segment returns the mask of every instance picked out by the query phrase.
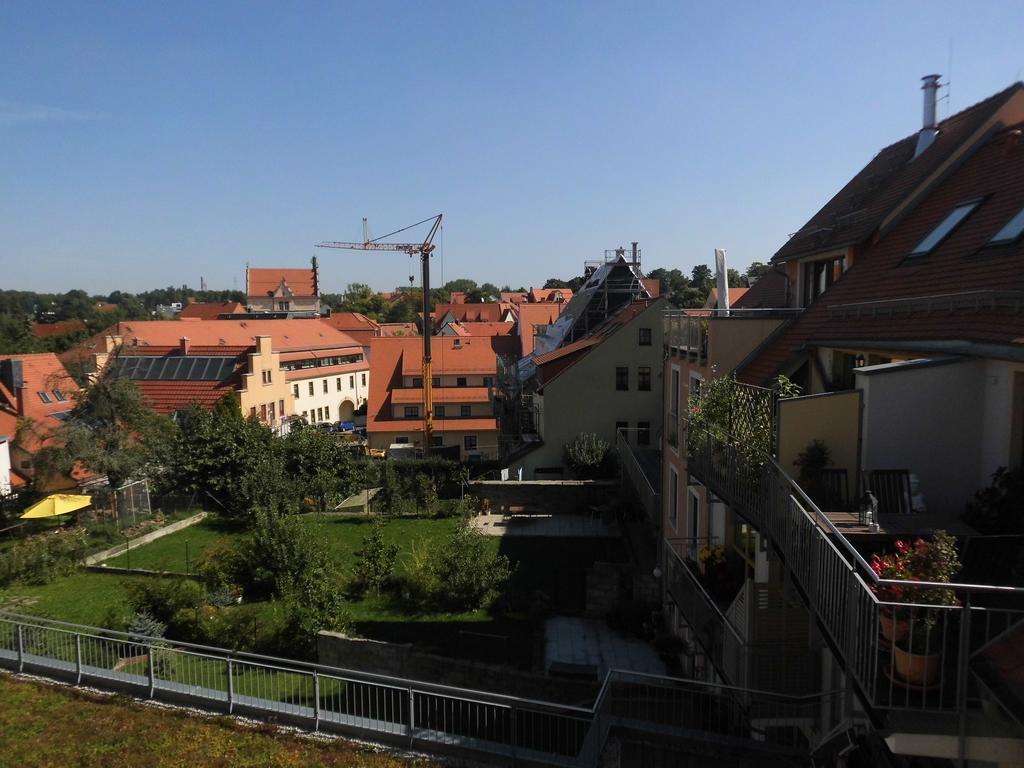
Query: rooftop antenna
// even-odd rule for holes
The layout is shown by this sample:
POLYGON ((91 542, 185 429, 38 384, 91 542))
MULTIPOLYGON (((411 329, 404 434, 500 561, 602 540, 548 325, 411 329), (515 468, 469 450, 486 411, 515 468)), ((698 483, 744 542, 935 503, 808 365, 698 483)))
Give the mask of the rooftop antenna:
POLYGON ((953 72, 953 40, 951 36, 949 40, 948 61, 946 91, 946 95, 942 98, 946 99, 947 119, 950 115, 952 110, 951 87, 953 72))

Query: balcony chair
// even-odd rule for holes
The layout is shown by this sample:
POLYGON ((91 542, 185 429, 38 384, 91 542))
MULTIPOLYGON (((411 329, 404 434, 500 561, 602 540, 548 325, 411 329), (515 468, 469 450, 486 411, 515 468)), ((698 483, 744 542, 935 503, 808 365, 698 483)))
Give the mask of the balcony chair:
POLYGON ((911 501, 910 478, 910 470, 902 469, 874 470, 868 473, 868 487, 879 501, 879 515, 902 515, 911 514, 913 510, 911 501))
POLYGON ((850 510, 850 502, 848 472, 846 468, 825 468, 820 471, 820 478, 822 489, 822 502, 826 510, 845 511, 850 510))

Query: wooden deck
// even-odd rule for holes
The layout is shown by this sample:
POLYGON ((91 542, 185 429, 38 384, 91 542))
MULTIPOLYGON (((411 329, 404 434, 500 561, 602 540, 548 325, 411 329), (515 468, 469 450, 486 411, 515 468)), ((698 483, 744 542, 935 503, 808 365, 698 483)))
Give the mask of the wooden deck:
POLYGON ((826 511, 825 514, 835 527, 846 536, 890 538, 896 536, 925 536, 933 533, 937 530, 944 530, 956 536, 978 535, 976 531, 959 519, 937 514, 917 514, 880 516, 877 530, 873 530, 860 522, 859 512, 839 511, 826 511))

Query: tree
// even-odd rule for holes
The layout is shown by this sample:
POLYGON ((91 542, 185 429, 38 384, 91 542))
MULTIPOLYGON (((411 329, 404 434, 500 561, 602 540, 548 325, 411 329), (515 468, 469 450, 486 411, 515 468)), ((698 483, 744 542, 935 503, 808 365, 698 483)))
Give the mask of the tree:
POLYGON ((427 572, 430 583, 429 591, 434 601, 443 609, 449 611, 465 611, 488 607, 514 572, 507 556, 498 554, 482 532, 472 526, 464 519, 449 537, 433 547, 427 554, 427 572))
POLYGON ((710 291, 714 284, 714 275, 711 269, 706 265, 702 264, 694 267, 691 273, 691 278, 692 284, 706 296, 710 291))
POLYGON ((543 288, 546 289, 569 288, 569 282, 556 278, 550 278, 545 281, 543 288))
POLYGON ((294 427, 283 441, 283 457, 286 473, 294 486, 297 497, 305 499, 315 499, 320 512, 326 512, 330 497, 339 495, 346 496, 359 487, 361 478, 355 470, 355 463, 349 450, 331 434, 312 427, 294 427))
POLYGON ((134 477, 144 474, 153 467, 164 448, 174 438, 175 428, 170 419, 155 413, 146 406, 135 383, 116 374, 116 367, 110 366, 105 373, 76 393, 74 407, 63 423, 53 433, 56 444, 42 450, 36 459, 45 477, 55 474, 69 475, 76 465, 99 475, 106 475, 112 488, 118 488, 134 477))
POLYGON ((765 276, 771 269, 770 265, 754 260, 748 268, 745 275, 749 285, 753 285, 758 280, 765 276))
POLYGON ((167 486, 198 494, 203 500, 212 499, 221 513, 231 517, 251 517, 258 510, 277 510, 294 501, 293 488, 284 470, 283 446, 270 429, 255 419, 238 417, 228 408, 218 408, 214 412, 194 407, 182 417, 180 427, 166 457, 164 482, 167 486))
POLYGON ((407 323, 413 321, 419 308, 419 301, 410 300, 410 296, 406 296, 392 304, 386 312, 385 318, 388 323, 407 323))
POLYGON ((385 543, 383 534, 385 526, 381 518, 377 518, 373 524, 370 536, 363 539, 363 548, 355 553, 357 558, 353 571, 355 582, 352 586, 357 593, 364 594, 368 589, 377 594, 393 572, 399 550, 398 545, 385 543))
POLYGON ((727 272, 727 284, 729 288, 738 288, 747 287, 744 277, 736 270, 728 267, 727 272))
POLYGON ((441 288, 449 293, 454 292, 468 292, 478 288, 478 284, 474 280, 466 278, 457 278, 459 279, 449 280, 441 288))

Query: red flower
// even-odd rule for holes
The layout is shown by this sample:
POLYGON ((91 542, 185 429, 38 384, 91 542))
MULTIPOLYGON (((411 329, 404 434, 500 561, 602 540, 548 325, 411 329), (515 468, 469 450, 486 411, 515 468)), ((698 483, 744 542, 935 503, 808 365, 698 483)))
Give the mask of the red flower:
POLYGON ((909 547, 901 540, 897 540, 893 543, 896 549, 900 554, 905 554, 909 551, 909 547))

